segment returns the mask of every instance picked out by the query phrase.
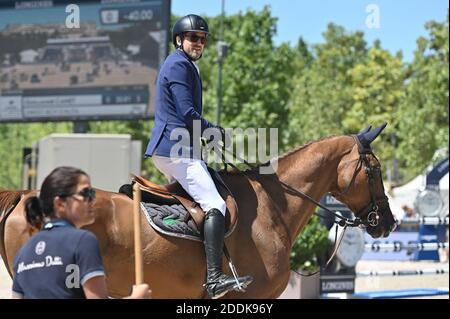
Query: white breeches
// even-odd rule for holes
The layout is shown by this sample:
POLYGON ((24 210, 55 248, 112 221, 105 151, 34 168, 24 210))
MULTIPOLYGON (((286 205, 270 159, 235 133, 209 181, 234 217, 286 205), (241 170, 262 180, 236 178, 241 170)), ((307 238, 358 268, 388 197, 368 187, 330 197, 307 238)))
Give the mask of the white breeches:
POLYGON ((173 158, 157 156, 152 156, 153 162, 156 168, 163 173, 170 182, 178 181, 185 191, 198 203, 205 213, 214 208, 219 209, 225 217, 226 208, 226 204, 218 192, 204 161, 198 159, 180 158, 173 158))

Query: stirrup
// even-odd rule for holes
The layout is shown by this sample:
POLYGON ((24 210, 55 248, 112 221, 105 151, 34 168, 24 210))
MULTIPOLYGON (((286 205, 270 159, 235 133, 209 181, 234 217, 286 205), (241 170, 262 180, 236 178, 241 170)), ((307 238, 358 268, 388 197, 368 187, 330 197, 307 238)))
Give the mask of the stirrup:
POLYGON ((224 244, 223 248, 223 252, 225 256, 228 260, 228 263, 233 276, 235 280, 236 284, 233 289, 236 291, 240 292, 244 292, 248 285, 249 284, 253 281, 253 277, 250 276, 251 279, 250 282, 243 284, 240 283, 238 279, 240 277, 239 276, 231 258, 231 257, 225 244, 224 244))
POLYGON ((241 284, 238 279, 239 275, 238 277, 237 271, 230 258, 229 262, 229 266, 230 268, 236 283, 237 288, 236 286, 235 290, 242 292, 245 292, 246 285, 244 288, 241 284))
POLYGON ((241 283, 238 278, 233 278, 223 273, 222 275, 215 280, 208 282, 202 285, 207 291, 209 296, 213 299, 219 298, 232 291, 245 292, 245 288, 253 281, 253 277, 249 277, 249 280, 245 280, 245 277, 240 279, 244 281, 241 283), (219 293, 216 292, 217 285, 224 285, 228 281, 228 288, 222 287, 224 290, 219 293), (221 279, 222 276, 222 281, 221 279))
MULTIPOLYGON (((251 278, 250 282, 246 283, 248 282, 241 283, 237 277, 234 277, 235 283, 233 287, 231 289, 235 290, 236 291, 240 291, 245 292, 245 289, 253 280, 250 275, 249 277, 251 278)), ((219 280, 215 280, 203 284, 202 286, 206 288, 209 286, 216 284, 220 284, 221 283, 219 280)))

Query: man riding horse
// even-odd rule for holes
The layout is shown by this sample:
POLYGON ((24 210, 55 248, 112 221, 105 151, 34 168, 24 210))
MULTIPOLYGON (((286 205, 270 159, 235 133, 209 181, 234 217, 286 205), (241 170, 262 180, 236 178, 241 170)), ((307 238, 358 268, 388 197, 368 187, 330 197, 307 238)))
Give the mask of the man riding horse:
POLYGON ((165 61, 158 75, 157 86, 155 116, 155 123, 145 156, 153 158, 154 165, 171 181, 177 180, 184 189, 200 206, 206 214, 204 224, 204 243, 207 266, 207 276, 206 289, 211 298, 218 298, 230 291, 242 286, 246 286, 254 279, 250 276, 234 277, 224 274, 222 268, 222 263, 225 229, 225 222, 226 204, 217 190, 205 163, 193 150, 198 149, 192 144, 201 142, 193 138, 195 122, 200 123, 201 133, 207 128, 217 128, 222 136, 225 130, 215 126, 202 117, 202 85, 198 67, 195 62, 201 58, 209 35, 209 29, 207 23, 202 17, 191 14, 180 18, 175 24, 172 31, 172 41, 176 49, 165 61), (173 138, 173 133, 180 129, 186 131, 189 137, 187 143, 173 138), (182 154, 174 153, 174 149, 181 144, 182 154))

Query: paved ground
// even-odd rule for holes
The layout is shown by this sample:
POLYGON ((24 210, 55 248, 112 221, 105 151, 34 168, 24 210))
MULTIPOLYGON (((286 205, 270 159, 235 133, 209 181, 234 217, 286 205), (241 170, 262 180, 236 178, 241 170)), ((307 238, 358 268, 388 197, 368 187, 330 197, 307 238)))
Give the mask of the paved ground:
MULTIPOLYGON (((356 279, 355 292, 400 289, 427 288, 434 288, 449 287, 449 274, 444 275, 405 276, 395 277, 365 277, 356 279)), ((448 263, 424 262, 409 262, 375 261, 360 261, 357 266, 357 271, 372 270, 385 270, 394 269, 398 270, 413 269, 440 268, 448 268, 448 263)), ((9 298, 12 282, 7 272, 3 263, 0 258, 0 299, 9 298)), ((431 299, 449 299, 449 295, 432 296, 431 299)))
POLYGON ((12 285, 12 280, 11 280, 3 262, 0 257, 0 299, 10 298, 11 293, 10 292, 12 285))

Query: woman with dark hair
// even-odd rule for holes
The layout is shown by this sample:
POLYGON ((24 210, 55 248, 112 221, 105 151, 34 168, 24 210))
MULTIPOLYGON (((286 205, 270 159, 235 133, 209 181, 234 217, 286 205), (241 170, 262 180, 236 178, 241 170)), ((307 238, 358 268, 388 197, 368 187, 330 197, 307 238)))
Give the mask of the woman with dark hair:
MULTIPOLYGON (((91 224, 95 221, 95 216, 92 208, 96 193, 91 186, 89 176, 82 170, 71 167, 57 167, 44 180, 39 194, 28 199, 25 204, 26 218, 28 222, 35 227, 42 226, 40 231, 29 240, 17 253, 14 263, 14 275, 12 291, 13 298, 54 298, 75 299, 108 298, 108 294, 102 260, 97 239, 93 233, 79 229, 83 226, 91 224)), ((133 292, 128 298, 149 298, 150 292, 147 284, 133 286, 133 292)))

